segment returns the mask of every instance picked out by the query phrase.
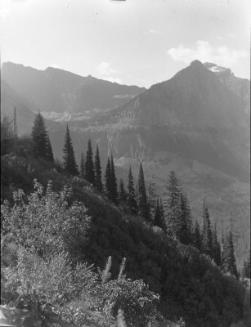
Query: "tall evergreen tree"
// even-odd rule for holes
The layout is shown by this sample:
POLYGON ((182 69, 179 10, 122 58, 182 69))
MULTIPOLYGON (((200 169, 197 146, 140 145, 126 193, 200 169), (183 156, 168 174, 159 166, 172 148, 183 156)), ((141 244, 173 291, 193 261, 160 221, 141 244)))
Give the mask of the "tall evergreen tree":
POLYGON ((115 203, 117 203, 118 199, 117 181, 116 176, 114 162, 113 156, 111 153, 110 160, 110 164, 111 170, 110 168, 111 178, 111 200, 115 203))
POLYGON ((155 209, 154 220, 153 225, 156 226, 160 227, 162 230, 166 232, 166 225, 165 220, 163 207, 162 203, 160 199, 157 199, 155 209))
POLYGON ((64 170, 68 173, 72 175, 78 175, 78 170, 75 158, 74 151, 71 138, 69 128, 67 123, 66 129, 65 140, 65 141, 63 149, 63 164, 64 170))
POLYGON ((105 186, 106 194, 110 200, 111 198, 111 166, 110 159, 108 156, 107 162, 105 174, 105 186))
POLYGON ((193 233, 193 244, 197 249, 201 251, 202 249, 202 237, 199 224, 197 220, 196 220, 193 233))
POLYGON ((53 152, 50 140, 48 134, 47 135, 47 154, 46 156, 48 161, 53 162, 54 162, 54 159, 53 152))
POLYGON ((221 266, 221 246, 218 240, 216 224, 214 225, 214 229, 212 233, 212 257, 217 265, 220 266, 221 266))
POLYGON ((150 210, 147 197, 145 184, 143 168, 141 163, 140 162, 138 181, 138 211, 139 215, 143 217, 146 221, 150 221, 151 217, 150 216, 150 210))
POLYGON ((174 171, 171 171, 169 175, 168 184, 168 189, 167 210, 167 224, 168 234, 176 238, 179 238, 179 230, 181 230, 182 215, 181 208, 181 192, 176 175, 174 171))
POLYGON ((100 161, 99 150, 98 146, 96 147, 95 162, 95 186, 98 191, 101 192, 103 191, 102 177, 102 173, 100 161))
POLYGON ((225 273, 229 273, 237 278, 238 278, 238 273, 236 265, 236 261, 234 252, 234 248, 232 231, 230 231, 224 238, 223 248, 222 257, 222 269, 225 273))
POLYGON ((45 127, 44 120, 41 114, 39 113, 38 113, 35 118, 32 130, 32 134, 31 134, 33 142, 33 153, 35 157, 42 158, 53 162, 53 154, 51 145, 49 137, 45 127))
POLYGON ((90 182, 90 183, 94 185, 95 183, 95 175, 93 159, 93 154, 91 140, 89 138, 88 142, 88 145, 86 154, 85 171, 85 176, 86 180, 90 182))
POLYGON ((203 222, 202 241, 202 250, 203 252, 211 257, 212 257, 212 234, 210 218, 209 211, 204 200, 203 207, 203 222))
POLYGON ((81 153, 80 166, 80 175, 83 179, 85 176, 85 164, 84 155, 85 154, 81 153))
POLYGON ((148 189, 148 193, 147 191, 148 197, 148 204, 150 209, 150 213, 154 218, 156 206, 156 202, 157 196, 155 190, 155 185, 152 181, 150 184, 149 182, 148 189))
POLYGON ((132 214, 137 214, 138 212, 138 207, 136 199, 134 184, 133 176, 132 174, 132 170, 130 166, 128 176, 128 190, 127 203, 130 210, 132 214))
POLYGON ((190 208, 187 197, 181 192, 180 193, 180 214, 177 218, 177 231, 176 235, 179 240, 184 244, 191 244, 192 240, 191 229, 191 215, 190 208))
POLYGON ((111 155, 108 159, 107 163, 105 176, 106 186, 106 193, 109 199, 115 203, 117 203, 118 199, 117 181, 116 178, 115 169, 114 165, 113 156, 111 155))
POLYGON ((119 201, 124 202, 126 202, 127 198, 127 194, 124 186, 124 182, 123 179, 120 179, 119 188, 119 201))

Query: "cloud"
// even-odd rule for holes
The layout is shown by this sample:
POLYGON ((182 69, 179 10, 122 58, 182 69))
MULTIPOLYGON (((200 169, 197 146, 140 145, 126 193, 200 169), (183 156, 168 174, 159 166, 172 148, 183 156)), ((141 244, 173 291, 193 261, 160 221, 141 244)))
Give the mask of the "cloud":
POLYGON ((99 76, 100 77, 104 79, 112 82, 121 83, 121 79, 116 76, 119 72, 113 68, 112 69, 111 63, 107 62, 102 62, 97 66, 96 71, 99 76))
POLYGON ((242 50, 231 49, 226 46, 213 47, 208 41, 198 40, 194 47, 185 47, 181 44, 175 48, 171 48, 167 50, 167 54, 175 61, 179 61, 188 64, 193 60, 197 59, 203 62, 212 62, 221 65, 230 66, 234 64, 243 58, 248 58, 248 51, 242 50))
POLYGON ((158 30, 153 28, 150 28, 149 31, 150 34, 157 35, 161 34, 162 33, 158 30))
POLYGON ((2 19, 6 19, 10 14, 10 9, 8 8, 1 8, 0 11, 0 18, 2 19))

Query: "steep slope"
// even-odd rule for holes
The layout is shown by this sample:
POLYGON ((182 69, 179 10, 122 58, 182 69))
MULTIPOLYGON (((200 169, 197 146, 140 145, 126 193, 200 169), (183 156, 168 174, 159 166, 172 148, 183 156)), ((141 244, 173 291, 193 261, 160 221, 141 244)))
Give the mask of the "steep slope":
POLYGON ((237 95, 238 95, 241 101, 242 102, 246 112, 250 115, 250 82, 248 79, 240 78, 236 77, 231 71, 231 70, 224 67, 222 67, 212 63, 205 63, 204 66, 211 71, 215 73, 220 81, 232 91, 237 95))
MULTIPOLYGON (((76 200, 84 203, 91 218, 88 229, 85 234, 73 232, 74 237, 65 237, 68 251, 72 260, 93 262, 98 267, 103 267, 108 256, 113 257, 112 274, 117 277, 120 262, 123 257, 127 257, 126 273, 129 278, 140 278, 149 284, 150 289, 160 294, 160 304, 159 308, 165 316, 176 319, 184 317, 187 327, 199 327, 203 326, 214 327, 229 327, 232 322, 242 318, 243 288, 238 281, 229 276, 223 275, 218 268, 206 257, 200 254, 198 250, 191 246, 185 246, 166 236, 161 230, 155 229, 145 224, 141 218, 129 215, 121 208, 108 201, 106 197, 96 192, 83 178, 72 178, 61 173, 50 164, 46 164, 30 156, 19 155, 10 153, 1 158, 5 179, 0 182, 9 187, 12 183, 12 189, 22 185, 26 186, 25 192, 32 191, 32 182, 35 177, 46 187, 48 180, 53 180, 53 189, 60 190, 66 185, 70 185, 72 189, 72 195, 69 201, 69 207, 76 200)), ((45 217, 51 219, 51 208, 56 209, 52 201, 45 209, 45 217)), ((34 211, 34 204, 31 211, 37 215, 42 206, 38 205, 38 210, 34 211)), ((85 220, 80 219, 77 226, 81 228, 85 220)), ((33 225, 29 221, 29 227, 33 225)))
POLYGON ((139 126, 161 126, 195 128, 203 128, 207 127, 216 128, 220 128, 247 127, 246 115, 241 98, 236 96, 229 87, 220 82, 219 78, 205 67, 198 61, 193 61, 190 66, 177 73, 174 77, 167 81, 154 85, 148 90, 112 113, 110 113, 110 116, 114 115, 114 120, 122 121, 130 118, 130 123, 139 126))
MULTIPOLYGON (((17 91, 22 96, 30 100, 41 112, 45 112, 46 117, 58 119, 62 116, 56 114, 69 113, 73 115, 77 113, 86 114, 81 118, 91 116, 97 112, 114 108, 124 103, 136 95, 144 91, 144 88, 140 88, 136 86, 130 86, 113 83, 95 78, 91 76, 84 77, 62 70, 50 67, 43 71, 8 62, 3 64, 2 71, 3 79, 7 81, 11 87, 17 91)), ((72 118, 72 116, 68 116, 68 120, 72 118)), ((78 119, 82 117, 77 115, 78 119)))
MULTIPOLYGON (((112 149, 115 158, 117 167, 128 170, 129 165, 133 165, 135 175, 138 168, 138 162, 143 160, 145 172, 148 180, 154 185, 155 190, 165 198, 166 194, 166 180, 170 170, 175 170, 191 200, 195 218, 201 219, 201 210, 203 199, 207 200, 213 220, 221 231, 230 228, 230 221, 233 226, 239 264, 246 255, 249 241, 249 114, 246 110, 242 97, 231 90, 228 84, 223 83, 218 75, 206 68, 202 63, 196 61, 167 81, 155 85, 151 88, 120 107, 95 119, 87 124, 72 123, 71 130, 77 155, 86 149, 87 138, 92 137, 93 143, 97 142, 103 150, 103 157, 112 149)), ((62 149, 63 135, 60 131, 53 130, 51 135, 53 140, 61 146, 53 148, 62 149)), ((61 157, 61 150, 56 154, 61 157)))
MULTIPOLYGON (((94 120, 92 130, 99 131, 103 130, 112 135, 125 134, 133 128, 130 134, 139 134, 148 152, 169 151, 176 153, 181 153, 188 158, 200 161, 235 177, 245 180, 249 177, 249 116, 245 109, 242 98, 231 91, 227 86, 222 83, 214 73, 210 71, 199 62, 195 61, 188 67, 181 71, 168 81, 155 85, 145 92, 136 97, 121 107, 94 120)), ((136 141, 136 147, 138 142, 136 135, 135 142, 122 141, 123 145, 118 146, 118 152, 127 146, 131 149, 136 141)))

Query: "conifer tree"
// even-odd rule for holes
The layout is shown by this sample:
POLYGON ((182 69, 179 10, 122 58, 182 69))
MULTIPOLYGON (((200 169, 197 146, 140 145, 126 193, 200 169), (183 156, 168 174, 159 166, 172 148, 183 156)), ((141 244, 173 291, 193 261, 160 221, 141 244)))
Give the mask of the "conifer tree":
POLYGON ((110 200, 111 198, 111 168, 110 159, 108 156, 107 162, 105 174, 105 186, 106 194, 110 200))
POLYGON ((95 183, 95 174, 94 170, 93 155, 91 140, 89 138, 88 143, 88 145, 86 154, 85 171, 85 179, 90 182, 90 183, 94 185, 95 183))
POLYGON ((153 225, 160 227, 162 230, 166 232, 166 226, 164 214, 163 207, 162 203, 160 199, 157 199, 156 203, 154 219, 153 225))
POLYGON ((85 164, 84 155, 85 154, 81 153, 80 166, 80 175, 83 179, 85 176, 85 164))
POLYGON ((134 184, 133 176, 132 174, 132 170, 130 166, 128 176, 128 190, 127 203, 130 210, 132 214, 137 214, 138 212, 138 207, 136 199, 134 184))
POLYGON ((53 162, 53 154, 51 145, 49 137, 45 127, 44 120, 41 114, 39 113, 38 113, 35 118, 34 123, 32 130, 33 149, 33 153, 35 157, 42 158, 50 161, 53 162))
POLYGON ((65 143, 63 149, 63 164, 64 170, 68 173, 72 175, 78 175, 78 170, 75 158, 74 151, 71 138, 69 128, 67 123, 66 130, 65 139, 65 143))
POLYGON ((229 273, 237 278, 238 278, 238 273, 236 265, 236 261, 234 252, 234 248, 232 231, 230 231, 224 238, 223 246, 222 259, 222 268, 223 272, 228 273, 229 273))
POLYGON ((201 251, 202 249, 202 236, 200 231, 200 227, 198 222, 196 219, 193 235, 193 244, 197 249, 201 251))
POLYGON ((203 206, 203 222, 202 241, 202 250, 203 252, 211 257, 212 257, 212 234, 210 218, 209 211, 204 201, 203 206))
POLYGON ((182 216, 181 209, 181 193, 180 189, 176 175, 174 171, 171 171, 169 175, 168 184, 168 190, 167 211, 167 224, 168 234, 173 237, 178 238, 179 236, 179 231, 181 228, 181 214, 182 216))
POLYGON ((111 191, 111 200, 115 203, 117 203, 118 199, 117 181, 116 176, 114 162, 112 154, 111 153, 110 162, 110 172, 111 176, 110 180, 111 184, 110 183, 111 188, 110 193, 111 191))
POLYGON ((214 225, 214 229, 212 233, 212 257, 217 265, 220 266, 221 264, 221 246, 218 240, 216 224, 214 225))
POLYGON ((53 162, 54 162, 53 152, 50 140, 48 134, 47 135, 47 154, 46 156, 48 161, 53 162))
POLYGON ((124 182, 123 179, 120 179, 119 188, 119 200, 122 202, 126 202, 127 198, 127 194, 124 186, 124 182))
POLYGON ((157 197, 155 190, 155 185, 152 181, 150 184, 149 182, 148 189, 148 193, 147 191, 148 197, 148 203, 150 210, 150 215, 151 213, 154 218, 155 209, 156 205, 156 201, 157 197))
POLYGON ((191 215, 190 208, 187 197, 181 192, 180 193, 180 214, 177 218, 177 231, 176 235, 179 240, 184 244, 189 244, 192 242, 191 231, 191 215))
POLYGON ((96 147, 95 162, 95 186, 98 191, 101 192, 103 191, 102 177, 102 173, 100 161, 99 150, 98 146, 96 147))
POLYGON ((145 185, 144 174, 142 165, 140 162, 138 181, 138 211, 139 215, 143 217, 146 221, 150 221, 151 217, 150 216, 150 210, 147 197, 145 185))

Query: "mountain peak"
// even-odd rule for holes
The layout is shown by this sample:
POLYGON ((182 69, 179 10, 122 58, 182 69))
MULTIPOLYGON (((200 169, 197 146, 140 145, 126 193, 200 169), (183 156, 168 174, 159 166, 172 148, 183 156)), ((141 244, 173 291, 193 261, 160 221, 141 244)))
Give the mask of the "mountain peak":
POLYGON ((191 62, 190 66, 196 66, 197 67, 202 66, 204 65, 200 62, 202 61, 196 60, 195 60, 191 62))
POLYGON ((204 62, 204 67, 205 67, 209 70, 217 74, 224 74, 222 73, 226 74, 233 75, 232 71, 228 68, 220 66, 210 62, 206 62, 205 64, 204 62))

